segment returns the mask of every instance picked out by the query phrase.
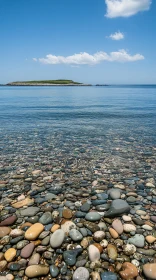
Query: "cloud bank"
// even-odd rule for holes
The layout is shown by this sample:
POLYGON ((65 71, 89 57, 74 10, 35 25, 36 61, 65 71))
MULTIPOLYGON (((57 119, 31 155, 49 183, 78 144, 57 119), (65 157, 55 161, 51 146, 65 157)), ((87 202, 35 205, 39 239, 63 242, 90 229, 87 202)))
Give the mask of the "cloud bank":
POLYGON ((152 0, 105 0, 106 6, 107 6, 107 10, 106 17, 110 18, 123 17, 128 17, 137 14, 138 12, 145 11, 149 10, 152 0))
POLYGON ((65 57, 66 56, 58 56, 50 54, 46 55, 46 57, 37 59, 38 58, 36 58, 32 60, 37 61, 44 64, 50 64, 54 65, 58 64, 75 65, 95 65, 105 61, 114 62, 132 62, 145 59, 144 58, 144 56, 140 54, 131 55, 125 50, 124 49, 114 52, 108 53, 101 51, 94 54, 93 55, 86 52, 84 52, 65 57))
POLYGON ((120 40, 124 39, 124 34, 120 32, 115 32, 115 33, 110 35, 109 38, 111 38, 113 40, 120 40))

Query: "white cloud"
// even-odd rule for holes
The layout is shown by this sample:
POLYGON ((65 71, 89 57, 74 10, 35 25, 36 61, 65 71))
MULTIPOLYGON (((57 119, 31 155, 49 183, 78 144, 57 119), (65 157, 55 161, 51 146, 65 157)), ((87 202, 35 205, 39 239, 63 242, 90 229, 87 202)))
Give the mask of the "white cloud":
POLYGON ((120 32, 115 32, 115 33, 110 35, 109 38, 111 38, 113 40, 120 40, 124 39, 124 34, 120 32))
POLYGON ((33 58, 33 61, 37 61, 37 58, 33 58))
POLYGON ((152 0, 105 0, 105 2, 107 7, 107 11, 106 16, 110 18, 121 17, 128 17, 137 14, 138 12, 145 11, 149 10, 152 0))
POLYGON ((57 56, 50 54, 45 56, 47 57, 43 58, 38 58, 40 59, 34 58, 36 59, 33 58, 34 61, 38 61, 41 63, 46 64, 50 64, 54 65, 58 64, 77 65, 93 65, 98 64, 104 61, 115 62, 132 62, 145 59, 144 58, 144 56, 140 54, 131 55, 125 50, 124 49, 114 52, 108 53, 101 51, 96 53, 92 55, 86 52, 80 53, 65 57, 63 56, 57 56))

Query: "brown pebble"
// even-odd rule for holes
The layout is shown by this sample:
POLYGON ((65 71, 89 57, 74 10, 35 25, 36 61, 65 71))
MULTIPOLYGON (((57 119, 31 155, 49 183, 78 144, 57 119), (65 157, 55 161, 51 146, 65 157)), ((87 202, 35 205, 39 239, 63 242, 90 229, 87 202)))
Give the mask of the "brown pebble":
POLYGON ((120 275, 122 279, 129 280, 133 279, 138 276, 138 271, 136 267, 136 266, 131 263, 127 262, 126 262, 124 263, 123 263, 122 267, 122 271, 119 272, 120 275))
POLYGON ((65 219, 69 219, 72 218, 72 211, 69 209, 64 209, 62 213, 62 214, 65 219))
POLYGON ((7 227, 3 226, 5 227, 0 227, 0 238, 2 238, 7 235, 9 235, 9 234, 11 230, 11 228, 7 227))
POLYGON ((40 223, 36 223, 32 225, 25 233, 25 237, 27 240, 31 240, 32 241, 37 239, 40 234, 44 229, 44 226, 40 223))
POLYGON ((111 235, 114 239, 117 239, 119 236, 117 232, 117 231, 112 228, 110 228, 109 231, 111 235))
POLYGON ((14 248, 10 248, 5 252, 4 256, 7 262, 10 262, 15 258, 16 254, 16 250, 14 248))
POLYGON ((97 247, 100 253, 100 255, 103 251, 103 247, 98 243, 93 243, 93 245, 97 247))
POLYGON ((56 224, 52 226, 51 231, 53 233, 60 228, 60 225, 56 224))

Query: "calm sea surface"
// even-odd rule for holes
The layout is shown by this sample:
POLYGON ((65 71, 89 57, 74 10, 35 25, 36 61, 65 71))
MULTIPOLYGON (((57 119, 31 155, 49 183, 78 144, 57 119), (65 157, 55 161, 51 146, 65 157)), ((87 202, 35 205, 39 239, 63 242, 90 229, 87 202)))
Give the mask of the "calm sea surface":
POLYGON ((30 133, 34 131, 47 133, 61 133, 65 135, 88 137, 98 137, 112 134, 127 137, 140 137, 148 142, 155 141, 156 133, 156 86, 128 87, 125 87, 0 87, 0 128, 1 136, 6 133, 21 132, 30 133))
POLYGON ((155 177, 156 131, 156 86, 119 86, 117 87, 0 87, 0 174, 5 178, 4 172, 12 172, 13 169, 17 170, 27 167, 31 170, 36 169, 51 170, 47 172, 63 172, 65 178, 69 180, 73 180, 74 176, 80 176, 79 181, 87 175, 88 180, 94 180, 99 176, 103 176, 109 180, 122 181, 122 178, 138 177, 140 178, 155 177))

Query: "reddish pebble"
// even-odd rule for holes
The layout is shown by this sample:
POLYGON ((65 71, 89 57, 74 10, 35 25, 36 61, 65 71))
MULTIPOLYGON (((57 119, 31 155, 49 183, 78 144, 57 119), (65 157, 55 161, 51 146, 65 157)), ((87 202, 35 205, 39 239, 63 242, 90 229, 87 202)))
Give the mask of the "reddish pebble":
POLYGON ((31 243, 30 243, 24 247, 21 251, 21 254, 20 254, 22 258, 29 258, 31 255, 34 249, 35 245, 33 242, 31 243))
POLYGON ((12 215, 14 216, 11 216, 7 218, 0 223, 0 226, 6 226, 13 225, 17 219, 16 215, 12 215))

